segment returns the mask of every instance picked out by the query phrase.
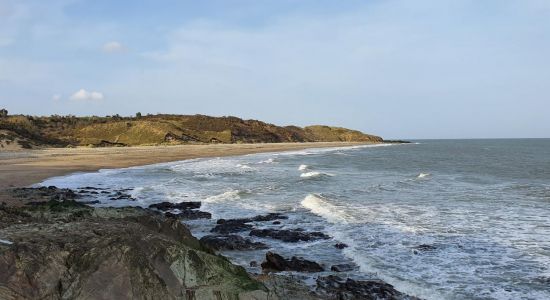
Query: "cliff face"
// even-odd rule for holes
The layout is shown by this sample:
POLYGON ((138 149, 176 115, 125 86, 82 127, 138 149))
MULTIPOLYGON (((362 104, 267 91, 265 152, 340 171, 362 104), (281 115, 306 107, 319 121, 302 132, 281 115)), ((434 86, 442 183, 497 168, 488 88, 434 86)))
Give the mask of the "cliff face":
POLYGON ((182 115, 153 115, 136 118, 108 117, 76 117, 72 116, 64 117, 60 116, 42 117, 14 116, 0 118, 0 130, 6 131, 6 136, 17 136, 19 140, 24 140, 30 148, 37 145, 54 146, 84 146, 88 145, 103 146, 127 146, 161 144, 203 143, 267 143, 290 142, 333 142, 337 141, 358 142, 382 142, 381 138, 376 136, 364 134, 358 131, 342 128, 323 126, 312 126, 304 128, 293 126, 282 127, 255 120, 244 120, 234 117, 214 117, 199 115, 188 116, 182 115))
POLYGON ((250 278, 243 268, 233 265, 227 260, 203 247, 179 221, 167 219, 138 208, 91 208, 73 201, 55 202, 50 201, 30 208, 11 208, 0 206, 0 270, 0 299, 268 299, 267 289, 260 283, 250 278))

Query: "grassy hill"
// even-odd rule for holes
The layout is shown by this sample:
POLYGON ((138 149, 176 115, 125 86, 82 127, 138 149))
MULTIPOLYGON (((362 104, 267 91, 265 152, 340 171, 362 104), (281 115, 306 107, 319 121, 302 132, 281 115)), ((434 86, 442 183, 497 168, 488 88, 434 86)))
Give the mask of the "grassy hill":
POLYGON ((357 131, 343 128, 317 125, 303 128, 292 126, 282 127, 255 120, 245 120, 235 117, 215 117, 200 115, 166 115, 162 114, 136 117, 122 117, 118 116, 98 117, 52 116, 40 117, 17 115, 0 117, 0 149, 9 149, 8 145, 18 144, 26 149, 41 146, 57 147, 76 146, 124 146, 199 143, 267 143, 290 142, 324 142, 331 141, 383 142, 382 138, 357 131))

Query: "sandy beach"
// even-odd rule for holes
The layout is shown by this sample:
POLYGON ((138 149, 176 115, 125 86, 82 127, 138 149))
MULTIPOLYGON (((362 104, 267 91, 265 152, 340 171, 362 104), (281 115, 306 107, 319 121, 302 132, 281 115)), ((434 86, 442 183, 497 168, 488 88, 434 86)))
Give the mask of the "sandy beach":
MULTIPOLYGON (((76 172, 90 172, 110 168, 119 168, 205 157, 214 157, 238 155, 266 152, 272 152, 296 150, 311 148, 337 147, 358 145, 362 143, 327 142, 320 143, 283 143, 261 144, 218 144, 196 145, 156 146, 97 148, 53 148, 38 150, 0 152, 0 190, 12 187, 18 187, 27 186, 41 181, 49 177, 60 176, 76 172)), ((0 191, 0 199, 4 201, 4 193, 0 191)))

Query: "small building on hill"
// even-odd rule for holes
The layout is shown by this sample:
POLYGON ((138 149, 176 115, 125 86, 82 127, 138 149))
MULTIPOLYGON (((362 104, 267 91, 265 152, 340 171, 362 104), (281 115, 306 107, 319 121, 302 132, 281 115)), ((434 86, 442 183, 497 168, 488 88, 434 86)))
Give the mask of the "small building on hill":
POLYGON ((5 109, 0 109, 0 118, 5 117, 9 116, 8 115, 8 111, 5 109))

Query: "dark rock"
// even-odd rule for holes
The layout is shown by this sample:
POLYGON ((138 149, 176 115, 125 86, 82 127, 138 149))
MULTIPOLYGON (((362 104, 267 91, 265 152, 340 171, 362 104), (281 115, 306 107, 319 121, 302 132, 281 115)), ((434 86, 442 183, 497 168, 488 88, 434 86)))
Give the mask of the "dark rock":
POLYGON ((413 248, 413 252, 414 254, 418 254, 421 252, 427 252, 436 250, 438 248, 435 246, 426 244, 422 244, 413 248))
POLYGON ((337 264, 339 265, 335 265, 331 266, 331 271, 338 272, 346 272, 351 271, 356 268, 354 264, 337 264))
POLYGON ((17 198, 32 199, 36 202, 53 200, 60 201, 70 200, 74 200, 82 196, 70 189, 60 188, 53 186, 48 187, 28 188, 16 188, 12 190, 12 195, 17 198))
POLYGON ((210 247, 215 250, 249 250, 266 249, 269 247, 265 244, 260 242, 254 242, 249 239, 246 239, 238 235, 216 236, 218 235, 208 235, 201 238, 200 242, 210 247))
POLYGON ((211 219, 212 216, 211 213, 197 210, 184 210, 179 213, 176 214, 168 212, 165 213, 165 216, 170 218, 183 219, 187 220, 206 219, 211 219))
POLYGON ((347 244, 343 243, 338 243, 333 246, 336 247, 338 249, 343 249, 349 247, 347 244))
POLYGON ((273 222, 272 223, 272 224, 277 225, 281 224, 281 222, 279 221, 275 221, 273 222))
POLYGON ((270 252, 266 252, 266 260, 261 265, 262 269, 268 271, 286 271, 309 272, 320 272, 324 271, 323 267, 318 264, 318 263, 301 258, 293 257, 289 260, 284 258, 276 253, 270 252))
POLYGON ((267 237, 293 243, 301 241, 310 241, 324 239, 329 239, 331 237, 321 232, 306 232, 299 229, 293 230, 288 230, 266 229, 255 229, 250 232, 250 236, 267 237))
POLYGON ((133 201, 137 200, 130 195, 119 191, 117 192, 111 196, 110 200, 129 200, 133 201))
POLYGON ((194 201, 190 202, 181 202, 177 203, 165 202, 158 203, 150 205, 149 208, 152 208, 164 211, 175 209, 184 210, 193 209, 197 209, 201 207, 201 202, 197 202, 194 201))
POLYGON ((365 281, 358 281, 351 279, 343 279, 337 276, 330 275, 325 277, 318 277, 316 281, 316 288, 315 292, 321 296, 331 299, 358 299, 365 300, 369 299, 376 300, 381 300, 416 299, 418 298, 408 296, 398 291, 391 285, 379 280, 365 281))
POLYGON ((288 217, 279 213, 270 213, 266 215, 259 215, 252 218, 251 218, 249 222, 257 222, 270 221, 284 219, 288 219, 288 217))
POLYGON ((288 217, 278 213, 272 213, 265 215, 260 215, 250 218, 228 219, 218 219, 217 224, 211 231, 212 232, 224 234, 233 233, 250 230, 254 227, 246 223, 257 222, 262 222, 275 220, 280 219, 287 219, 288 217))
POLYGON ((251 266, 249 267, 258 267, 258 265, 257 261, 251 261, 249 265, 251 266))
POLYGON ((86 187, 80 187, 77 189, 84 190, 106 190, 103 188, 94 187, 88 186, 84 186, 86 187))
POLYGON ((253 226, 244 222, 240 220, 227 220, 221 219, 217 222, 218 224, 210 231, 214 233, 226 234, 239 232, 243 231, 250 230, 254 227, 253 226), (220 224, 220 221, 224 221, 222 222, 220 224))

